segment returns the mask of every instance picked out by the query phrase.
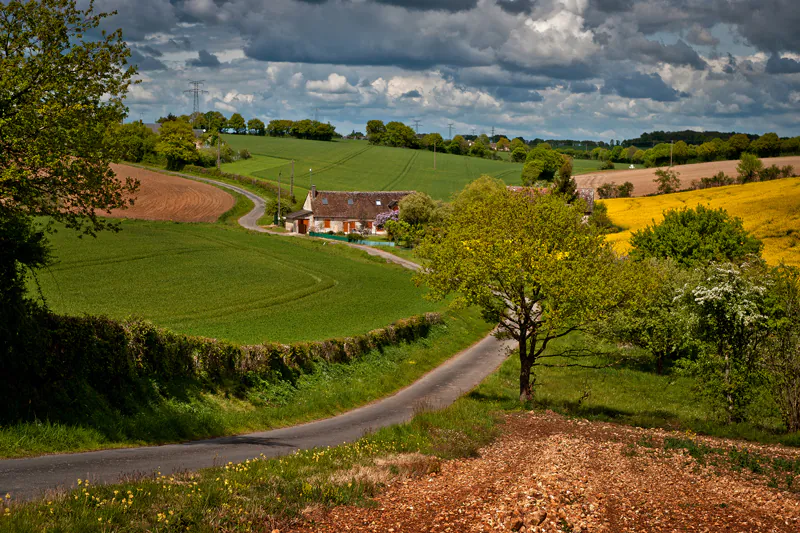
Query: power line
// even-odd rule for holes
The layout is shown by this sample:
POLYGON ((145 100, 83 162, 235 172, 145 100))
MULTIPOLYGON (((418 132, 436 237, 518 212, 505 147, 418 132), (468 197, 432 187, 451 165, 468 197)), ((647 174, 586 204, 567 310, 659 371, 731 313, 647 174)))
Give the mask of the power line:
POLYGON ((200 94, 205 94, 209 93, 201 88, 204 83, 204 80, 190 80, 189 83, 193 88, 185 91, 184 93, 193 95, 193 110, 192 115, 198 114, 200 109, 200 94))
POLYGON ((418 129, 419 131, 420 120, 414 119, 413 121, 415 126, 415 130, 417 134, 419 133, 418 129))
POLYGON ((452 131, 454 123, 450 122, 449 124, 448 122, 449 135, 449 139, 453 140, 452 139, 452 131))
POLYGON ((494 125, 491 129, 492 136, 492 140, 494 139, 495 135, 495 128, 494 125))
POLYGON ((477 129, 473 127, 472 130, 472 135, 475 136, 476 130, 477 129))

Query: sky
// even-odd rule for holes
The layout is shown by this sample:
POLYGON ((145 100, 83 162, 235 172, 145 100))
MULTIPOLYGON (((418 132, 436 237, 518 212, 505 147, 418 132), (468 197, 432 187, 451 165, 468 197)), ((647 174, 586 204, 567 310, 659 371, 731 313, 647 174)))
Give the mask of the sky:
POLYGON ((96 0, 96 10, 119 12, 102 23, 105 29, 121 28, 132 52, 131 62, 138 65, 140 83, 133 86, 127 99, 130 119, 150 122, 168 113, 191 114, 190 80, 204 80, 200 111, 214 110, 263 120, 315 118, 334 124, 339 132, 364 131, 368 119, 398 120, 410 125, 419 120, 419 132, 457 133, 495 133, 512 136, 603 140, 633 138, 645 131, 696 129, 800 136, 800 7, 792 0, 139 0, 96 0))

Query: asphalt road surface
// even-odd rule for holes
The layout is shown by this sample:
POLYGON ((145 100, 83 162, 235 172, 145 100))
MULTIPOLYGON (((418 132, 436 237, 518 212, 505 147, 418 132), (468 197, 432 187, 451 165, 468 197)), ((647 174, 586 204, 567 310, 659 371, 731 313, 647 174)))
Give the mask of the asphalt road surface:
MULTIPOLYGON (((299 449, 332 446, 354 441, 380 428, 408 421, 421 409, 442 409, 476 386, 505 360, 510 347, 508 341, 499 341, 490 335, 455 356, 408 387, 389 397, 335 417, 301 425, 263 432, 162 446, 116 449, 82 453, 50 455, 31 458, 0 460, 0 494, 10 493, 15 500, 28 500, 56 491, 75 487, 77 479, 88 479, 94 484, 113 483, 132 476, 149 475, 155 472, 166 474, 240 462, 261 456, 274 457, 290 454, 299 449)), ((264 200, 244 189, 212 180, 202 179, 245 195, 254 202, 255 208, 238 222, 243 226, 254 231, 267 232, 256 224, 264 212, 264 200)), ((381 250, 360 247, 369 252, 376 252, 409 268, 418 266, 381 250)))

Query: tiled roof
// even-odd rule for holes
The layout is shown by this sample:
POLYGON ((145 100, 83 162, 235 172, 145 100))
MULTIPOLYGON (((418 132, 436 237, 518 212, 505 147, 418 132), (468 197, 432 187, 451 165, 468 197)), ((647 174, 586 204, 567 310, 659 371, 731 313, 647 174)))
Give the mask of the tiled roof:
POLYGON ((299 210, 286 215, 285 219, 288 220, 302 219, 309 218, 312 212, 308 210, 299 210))
POLYGON ((311 207, 315 218, 334 219, 372 220, 380 213, 392 210, 402 198, 414 192, 412 191, 380 191, 368 192, 316 191, 316 197, 312 198, 311 207))

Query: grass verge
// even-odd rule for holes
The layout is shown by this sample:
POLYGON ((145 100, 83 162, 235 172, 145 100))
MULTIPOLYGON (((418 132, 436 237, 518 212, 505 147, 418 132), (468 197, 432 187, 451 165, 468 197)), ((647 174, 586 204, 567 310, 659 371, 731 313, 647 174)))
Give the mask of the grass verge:
POLYGON ((268 382, 253 378, 247 383, 235 382, 219 386, 189 380, 171 385, 131 414, 96 406, 86 422, 74 425, 45 422, 20 423, 0 428, 0 457, 18 457, 49 453, 71 452, 116 447, 156 444, 243 433, 281 427, 332 416, 385 396, 411 383, 456 353, 486 335, 490 329, 474 309, 446 314, 442 325, 434 326, 428 337, 411 344, 404 344, 375 351, 352 363, 319 365, 312 373, 301 375, 294 383, 286 381, 268 382))

